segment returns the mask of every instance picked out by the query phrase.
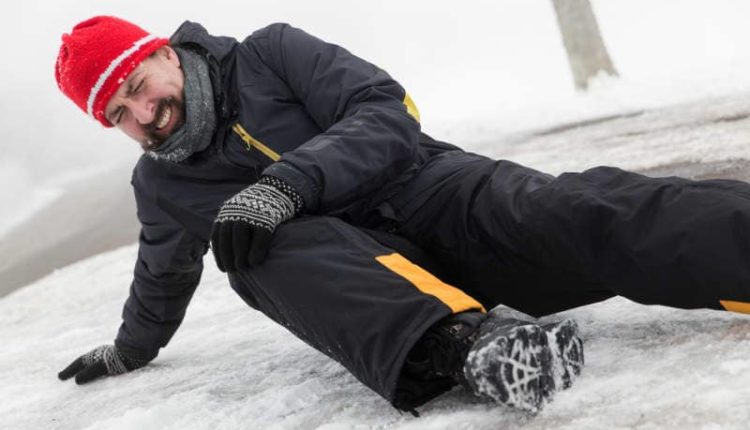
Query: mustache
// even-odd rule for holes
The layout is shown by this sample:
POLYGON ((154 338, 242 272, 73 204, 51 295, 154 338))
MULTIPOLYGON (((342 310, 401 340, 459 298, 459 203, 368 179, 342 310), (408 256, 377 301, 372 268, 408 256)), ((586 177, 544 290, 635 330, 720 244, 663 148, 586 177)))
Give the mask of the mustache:
POLYGON ((166 109, 172 107, 172 115, 178 114, 178 122, 172 127, 172 131, 179 129, 184 121, 184 103, 173 97, 169 97, 160 100, 157 106, 153 121, 147 124, 141 126, 146 136, 146 141, 142 145, 144 150, 151 151, 158 149, 171 135, 165 135, 163 131, 157 129, 157 124, 162 117, 166 109))

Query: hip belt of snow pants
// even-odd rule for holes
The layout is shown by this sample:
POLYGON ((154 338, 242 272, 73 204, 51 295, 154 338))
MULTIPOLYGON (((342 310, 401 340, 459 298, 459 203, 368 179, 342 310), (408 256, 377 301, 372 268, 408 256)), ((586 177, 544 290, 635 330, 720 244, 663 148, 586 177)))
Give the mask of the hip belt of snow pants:
POLYGON ((400 409, 411 409, 450 389, 455 383, 445 380, 417 381, 401 375, 406 356, 427 329, 439 320, 451 314, 471 310, 483 310, 482 305, 461 291, 439 280, 412 260, 426 261, 425 256, 403 239, 375 233, 381 240, 377 241, 370 235, 336 218, 324 217, 305 217, 283 224, 275 232, 267 258, 261 265, 229 274, 230 285, 247 304, 265 314, 311 346, 339 362, 363 383, 400 409), (384 237, 390 246, 381 244, 384 237))
POLYGON ((656 304, 688 309, 703 307, 750 313, 750 184, 731 180, 693 181, 675 177, 652 178, 610 167, 598 167, 579 173, 565 173, 556 177, 507 161, 499 161, 460 151, 450 151, 432 158, 380 211, 389 219, 389 228, 429 252, 441 269, 436 275, 480 301, 489 309, 501 303, 532 315, 541 316, 620 295, 643 304, 656 304))

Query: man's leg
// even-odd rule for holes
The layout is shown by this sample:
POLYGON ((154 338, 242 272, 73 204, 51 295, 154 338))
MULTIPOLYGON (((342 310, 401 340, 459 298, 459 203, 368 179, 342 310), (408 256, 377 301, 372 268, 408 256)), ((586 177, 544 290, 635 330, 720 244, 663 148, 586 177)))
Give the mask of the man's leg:
POLYGON ((565 388, 580 369, 566 377, 567 384, 559 378, 570 366, 582 364, 582 355, 577 363, 562 353, 581 343, 574 330, 560 331, 558 325, 543 327, 513 318, 503 318, 503 328, 486 318, 481 304, 458 289, 444 283, 419 265, 429 266, 426 255, 401 238, 380 234, 369 235, 335 218, 309 217, 286 223, 277 230, 267 259, 261 266, 230 274, 231 285, 246 302, 281 324, 310 345, 344 365, 354 376, 402 410, 410 410, 446 391, 458 383, 463 383, 476 393, 508 405, 535 411, 557 389, 565 388), (525 375, 515 372, 508 377, 502 373, 510 368, 523 367, 525 375))
POLYGON ((750 299, 750 197, 750 184, 734 181, 693 181, 677 178, 652 178, 607 167, 553 177, 507 161, 496 161, 472 154, 453 152, 433 158, 405 189, 390 202, 401 234, 430 251, 446 269, 445 279, 491 307, 500 302, 533 315, 543 315, 604 299, 618 294, 642 303, 688 308, 745 310, 750 299))
POLYGON ((382 245, 361 231, 335 218, 309 217, 282 224, 275 233, 268 256, 264 263, 248 270, 230 273, 230 283, 243 300, 285 327, 307 343, 340 363, 362 382, 401 409, 411 409, 450 389, 456 383, 449 378, 415 381, 401 378, 406 356, 427 330, 441 320, 454 314, 482 310, 482 305, 461 291, 442 282, 392 249, 382 245))
POLYGON ((658 304, 687 309, 704 308, 745 312, 750 311, 750 184, 729 180, 693 181, 675 177, 652 178, 610 167, 599 167, 577 174, 565 174, 532 196, 530 207, 539 214, 536 249, 546 262, 593 278, 607 285, 614 292, 642 304, 658 304), (566 219, 567 229, 560 231, 558 221, 566 219))
MULTIPOLYGON (((409 379, 419 381, 448 378, 461 384, 474 393, 506 405, 533 411, 539 410, 554 393, 570 387, 584 365, 583 343, 578 336, 578 326, 573 320, 565 320, 539 326, 533 317, 503 306, 494 308, 490 319, 480 312, 463 312, 444 318, 430 328, 417 343, 407 358, 402 375, 402 381, 409 379)), ((372 237, 382 244, 397 251, 432 273, 442 273, 440 265, 421 249, 402 237, 376 230, 363 229, 372 237)), ((419 384, 400 384, 404 397, 414 397, 408 391, 409 387, 419 387, 419 384)))

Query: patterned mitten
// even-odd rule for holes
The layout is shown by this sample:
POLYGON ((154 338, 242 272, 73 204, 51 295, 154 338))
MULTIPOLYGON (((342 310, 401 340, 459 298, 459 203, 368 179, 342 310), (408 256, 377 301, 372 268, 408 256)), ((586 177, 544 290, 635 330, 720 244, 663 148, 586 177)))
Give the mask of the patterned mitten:
POLYGON ((112 376, 122 374, 144 366, 151 360, 138 351, 112 345, 102 345, 83 355, 78 358, 61 372, 58 375, 59 379, 66 380, 75 375, 76 384, 83 384, 103 376, 112 376))
POLYGON ((225 272, 246 269, 263 261, 266 255, 272 234, 279 224, 292 218, 303 209, 303 201, 300 195, 290 186, 278 178, 270 176, 262 176, 260 180, 232 197, 223 204, 215 220, 212 231, 211 244, 217 264, 220 270, 225 272))

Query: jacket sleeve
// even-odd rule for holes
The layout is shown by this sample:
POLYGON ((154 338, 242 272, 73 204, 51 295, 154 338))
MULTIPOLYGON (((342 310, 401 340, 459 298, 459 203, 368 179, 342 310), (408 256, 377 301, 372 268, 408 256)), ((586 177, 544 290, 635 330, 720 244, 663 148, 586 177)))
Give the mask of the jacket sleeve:
POLYGON ((383 70, 357 57, 341 47, 324 42, 298 29, 285 24, 274 24, 257 32, 243 43, 252 45, 264 63, 280 77, 324 132, 314 137, 294 150, 284 153, 279 161, 268 167, 263 173, 278 177, 293 186, 302 196, 305 202, 306 211, 324 213, 341 207, 378 189, 414 163, 416 156, 420 124, 407 110, 405 90, 383 70))
POLYGON ((183 320, 187 307, 200 280, 203 267, 202 258, 207 248, 205 243, 185 230, 140 191, 134 179, 134 185, 138 210, 138 217, 142 226, 139 239, 139 251, 129 295, 122 313, 122 322, 115 343, 119 346, 127 346, 141 351, 151 359, 155 358, 160 348, 167 344, 183 320))

